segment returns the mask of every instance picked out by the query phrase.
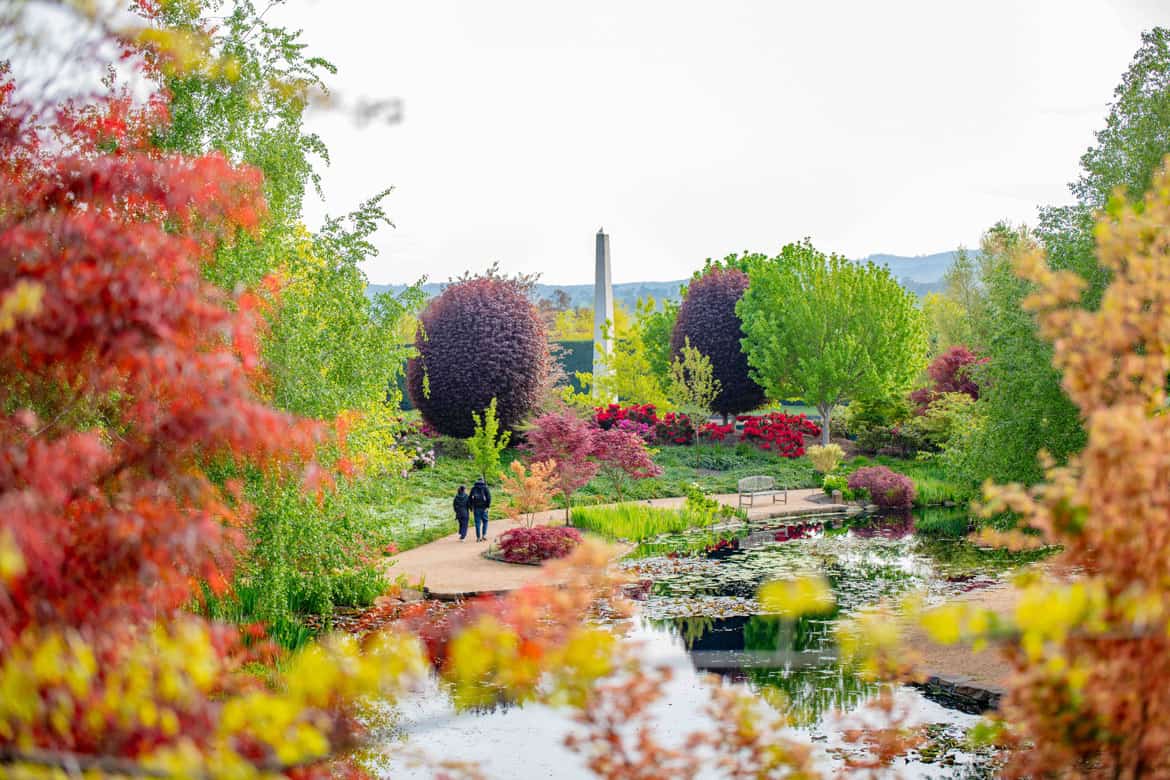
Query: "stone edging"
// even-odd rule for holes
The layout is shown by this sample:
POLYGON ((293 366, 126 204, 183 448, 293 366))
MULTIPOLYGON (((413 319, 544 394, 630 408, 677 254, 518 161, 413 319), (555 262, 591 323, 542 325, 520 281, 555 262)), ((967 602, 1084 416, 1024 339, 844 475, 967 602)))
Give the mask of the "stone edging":
POLYGON ((493 553, 491 546, 479 555, 486 559, 511 565, 542 566, 545 561, 535 562, 531 562, 523 561, 519 562, 506 560, 502 555, 493 553))
POLYGON ((929 676, 924 682, 911 684, 917 688, 929 699, 950 708, 976 715, 998 709, 1003 692, 996 687, 973 684, 966 678, 948 678, 937 676, 929 676))

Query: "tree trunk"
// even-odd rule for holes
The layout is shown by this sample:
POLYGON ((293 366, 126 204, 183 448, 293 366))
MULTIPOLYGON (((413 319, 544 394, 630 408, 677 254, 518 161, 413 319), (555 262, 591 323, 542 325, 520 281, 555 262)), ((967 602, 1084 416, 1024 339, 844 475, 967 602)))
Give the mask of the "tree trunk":
POLYGON ((565 526, 571 526, 571 510, 570 497, 568 493, 563 493, 565 500, 565 526))
POLYGON ((825 404, 820 404, 817 408, 821 415, 822 420, 821 445, 827 445, 830 443, 830 425, 831 405, 825 404))

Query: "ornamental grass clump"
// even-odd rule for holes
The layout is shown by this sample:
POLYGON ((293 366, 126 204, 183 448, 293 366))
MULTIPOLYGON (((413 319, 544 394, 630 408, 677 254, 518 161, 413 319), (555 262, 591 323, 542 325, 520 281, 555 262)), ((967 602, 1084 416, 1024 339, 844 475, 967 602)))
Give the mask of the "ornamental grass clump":
POLYGON ((826 475, 833 473, 844 458, 844 452, 839 445, 832 443, 827 445, 812 445, 806 451, 815 469, 820 473, 826 475))
POLYGON ((567 557, 582 541, 582 536, 577 529, 559 526, 537 526, 514 528, 507 531, 499 537, 498 544, 502 556, 508 563, 531 564, 567 557))
POLYGON ((871 502, 884 509, 905 509, 913 506, 916 495, 914 483, 908 477, 897 473, 884 466, 875 466, 858 469, 848 479, 848 489, 855 491, 865 490, 869 494, 871 502))
POLYGON ((575 508, 572 513, 572 522, 575 527, 590 531, 610 539, 623 539, 637 541, 653 538, 662 534, 682 532, 694 527, 706 527, 715 520, 715 514, 707 511, 658 507, 637 503, 627 503, 611 506, 575 508))

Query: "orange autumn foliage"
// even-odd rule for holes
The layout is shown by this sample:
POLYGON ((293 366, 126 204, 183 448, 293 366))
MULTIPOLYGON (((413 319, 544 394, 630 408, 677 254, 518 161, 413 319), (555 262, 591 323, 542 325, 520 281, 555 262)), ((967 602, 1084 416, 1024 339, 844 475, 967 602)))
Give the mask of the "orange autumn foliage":
POLYGON ((556 489, 556 460, 534 461, 528 469, 518 461, 513 461, 509 467, 510 474, 504 474, 500 479, 508 497, 506 507, 508 511, 518 518, 522 518, 529 528, 533 525, 535 514, 551 507, 553 494, 556 489))
POLYGON ((990 491, 991 510, 1010 509, 1020 513, 1022 524, 1065 549, 1060 562, 1078 574, 1074 586, 1035 585, 1023 595, 1015 617, 1022 641, 1010 653, 1017 673, 1002 710, 1012 740, 1028 749, 1014 751, 1007 773, 1015 777, 1043 775, 1058 769, 1067 777, 1170 777, 1170 418, 1167 413, 1167 378, 1170 374, 1170 172, 1162 170, 1142 203, 1115 202, 1096 226, 1097 260, 1112 276, 1098 309, 1089 312, 1078 305, 1086 282, 1071 272, 1051 270, 1037 251, 1018 259, 1018 271, 1038 288, 1024 303, 1037 314, 1041 332, 1054 343, 1054 364, 1062 370, 1064 389, 1082 413, 1089 436, 1085 449, 1064 468, 1048 468, 1046 482, 1027 491, 1014 485, 990 491))

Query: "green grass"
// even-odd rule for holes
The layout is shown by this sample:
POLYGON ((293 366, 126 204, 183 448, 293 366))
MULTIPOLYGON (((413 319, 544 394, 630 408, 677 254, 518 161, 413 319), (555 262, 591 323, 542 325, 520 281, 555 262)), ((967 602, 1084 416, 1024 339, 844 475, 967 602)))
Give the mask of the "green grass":
MULTIPOLYGON (((659 477, 635 481, 626 492, 625 498, 635 500, 680 496, 685 495, 687 485, 696 483, 705 494, 736 493, 738 479, 749 476, 765 475, 774 477, 779 484, 788 488, 819 487, 820 481, 807 458, 787 459, 745 443, 697 445, 687 447, 665 446, 658 448, 654 460, 665 472, 659 477)), ((573 496, 574 505, 606 503, 616 500, 611 485, 599 477, 573 496)))
POLYGON ((715 517, 712 513, 683 509, 669 509, 637 503, 625 503, 614 506, 598 507, 578 507, 573 509, 571 514, 573 526, 598 534, 610 539, 621 539, 635 541, 653 538, 664 534, 681 532, 694 527, 703 527, 711 524, 715 517))
POLYGON ((920 535, 941 538, 960 538, 966 536, 971 529, 971 518, 964 509, 932 508, 924 508, 915 513, 915 531, 920 535))

